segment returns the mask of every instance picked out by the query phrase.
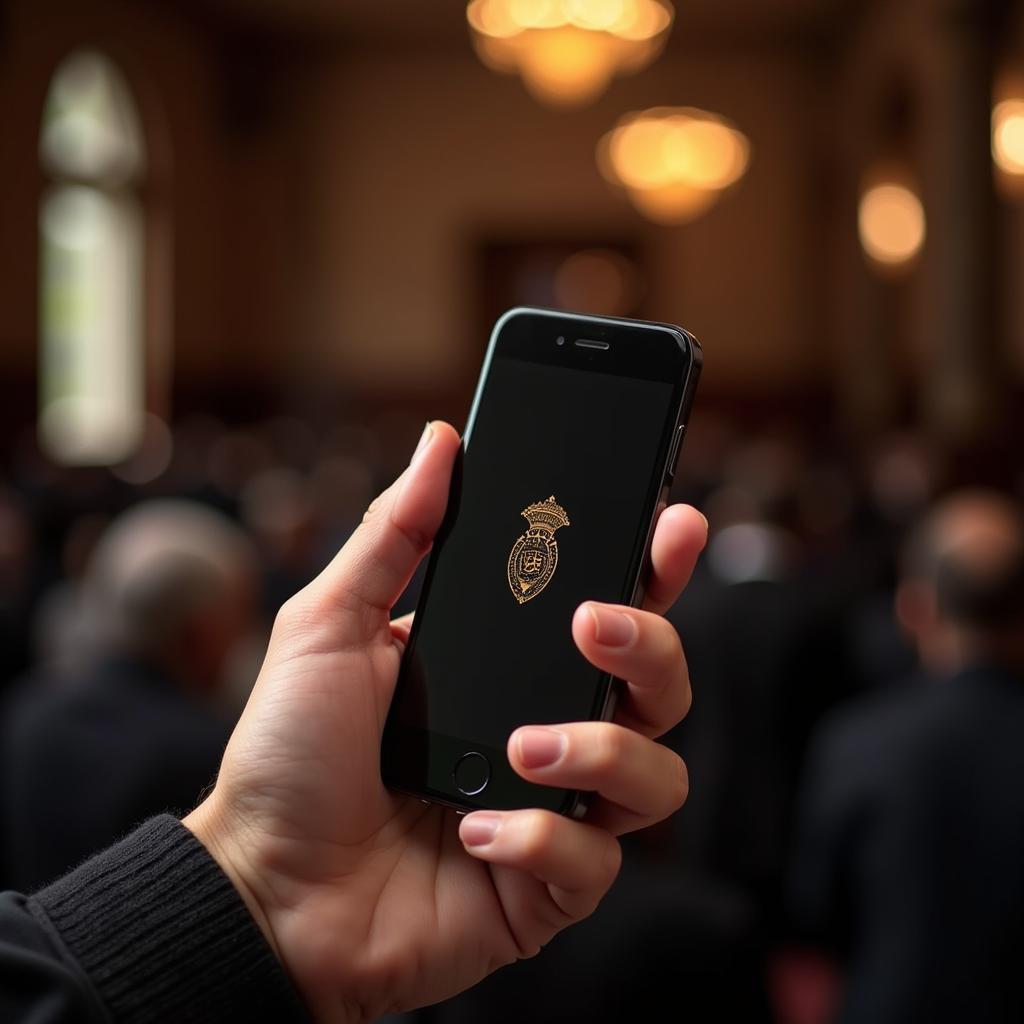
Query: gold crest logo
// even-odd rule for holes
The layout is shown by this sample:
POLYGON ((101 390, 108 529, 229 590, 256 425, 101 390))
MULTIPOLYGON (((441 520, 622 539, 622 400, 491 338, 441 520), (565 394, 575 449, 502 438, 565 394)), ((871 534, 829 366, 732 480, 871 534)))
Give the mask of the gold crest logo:
POLYGON ((518 538, 511 550, 507 565, 507 578, 511 590, 519 605, 529 601, 543 590, 553 575, 558 562, 558 545, 554 538, 555 530, 571 524, 568 516, 552 495, 545 501, 534 503, 521 512, 529 524, 528 530, 518 538))

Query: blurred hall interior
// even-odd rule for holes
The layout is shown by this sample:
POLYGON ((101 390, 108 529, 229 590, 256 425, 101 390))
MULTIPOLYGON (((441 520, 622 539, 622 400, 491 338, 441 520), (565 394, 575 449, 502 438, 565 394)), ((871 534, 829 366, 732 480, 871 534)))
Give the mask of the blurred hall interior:
POLYGON ((38 342, 37 204, 47 178, 38 158, 42 108, 55 67, 73 48, 97 47, 114 60, 130 84, 144 127, 147 162, 142 198, 153 224, 154 286, 148 329, 151 402, 179 416, 198 409, 235 418, 297 404, 337 408, 339 387, 370 409, 397 405, 460 418, 495 311, 529 291, 508 266, 517 245, 568 253, 586 247, 619 247, 631 254, 639 280, 618 311, 679 321, 712 345, 701 404, 755 420, 788 415, 859 439, 898 423, 922 421, 958 443, 977 432, 984 418, 1012 408, 1024 358, 1024 315, 1011 301, 1019 251, 1019 208, 992 195, 988 138, 993 75, 1019 51, 1021 29, 1012 4, 817 0, 681 4, 665 55, 640 74, 619 79, 592 105, 570 112, 541 106, 514 77, 494 74, 471 52, 461 3, 198 0, 80 5, 5 0, 0 31, 4 148, 2 264, 4 414, 9 432, 32 422, 38 342), (676 232, 652 226, 603 181, 594 161, 594 142, 626 111, 670 102, 725 113, 751 140, 753 158, 742 184, 708 214, 676 232), (928 212, 928 240, 915 275, 895 283, 872 279, 852 236, 861 176, 880 159, 904 160, 918 177, 928 212))
MULTIPOLYGON (((219 681, 187 688, 203 738, 184 719, 178 741, 197 753, 188 773, 152 784, 165 803, 193 799, 196 779, 217 766, 208 749, 243 701, 275 608, 315 573, 406 460, 427 417, 462 424, 492 323, 505 308, 522 303, 682 323, 704 343, 706 365, 674 497, 698 503, 711 520, 712 541, 691 588, 671 614, 687 645, 698 700, 692 718, 670 737, 690 762, 692 799, 673 823, 632 840, 637 860, 593 922, 462 998, 420 1014, 421 1021, 520 1020, 537 985, 551 997, 551 1021, 580 1014, 611 1021, 644 1000, 652 1019, 689 1008, 691 1020, 826 1021, 837 996, 831 967, 787 951, 800 944, 785 895, 806 755, 824 718, 845 703, 896 685, 920 667, 892 609, 903 549, 915 523, 946 493, 981 485, 1024 501, 1024 299, 1024 2, 994 0, 678 0, 663 51, 576 106, 551 102, 483 61, 462 0, 90 0, 0 0, 0 637, 6 698, 15 709, 29 688, 54 687, 84 653, 125 666, 108 624, 93 620, 104 586, 98 560, 121 513, 144 501, 197 503, 218 516, 252 575, 206 661, 187 672, 219 681), (610 182, 600 142, 629 113, 672 106, 712 112, 743 134, 744 167, 699 209, 674 217, 610 182), (624 979, 600 967, 622 956, 624 979)), ((52 709, 4 712, 0 756, 11 772, 13 754, 52 709)), ((170 583, 162 591, 182 637, 195 635, 197 612, 170 583)), ((183 666, 153 660, 141 675, 171 679, 183 666)), ((8 835, 0 864, 9 885, 16 857, 8 835)), ((1 785, 3 829, 18 820, 1 785)))

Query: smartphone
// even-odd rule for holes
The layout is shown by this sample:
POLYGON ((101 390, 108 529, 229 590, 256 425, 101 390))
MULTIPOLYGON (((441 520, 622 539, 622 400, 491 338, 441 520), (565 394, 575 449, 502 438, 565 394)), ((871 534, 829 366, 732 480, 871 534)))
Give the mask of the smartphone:
POLYGON ((673 477, 702 362, 700 346, 688 332, 670 325, 517 307, 503 315, 494 327, 453 475, 447 511, 430 556, 382 742, 381 776, 389 787, 462 810, 539 807, 578 817, 586 811, 586 794, 527 783, 513 771, 506 754, 507 738, 520 725, 610 719, 619 682, 586 662, 572 641, 571 621, 578 604, 588 599, 634 605, 641 604, 654 524, 673 477))

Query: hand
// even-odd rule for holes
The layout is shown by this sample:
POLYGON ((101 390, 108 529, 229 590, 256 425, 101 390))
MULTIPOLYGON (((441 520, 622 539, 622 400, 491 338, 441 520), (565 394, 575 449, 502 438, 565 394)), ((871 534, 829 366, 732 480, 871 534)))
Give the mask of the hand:
POLYGON ((379 776, 379 747, 409 622, 390 623, 389 611, 428 548, 443 516, 459 437, 448 424, 430 423, 408 469, 372 504, 358 530, 321 575, 281 608, 258 681, 225 753, 215 790, 185 821, 234 882, 316 1018, 329 1021, 359 1021, 441 1000, 468 987, 502 965, 535 954, 559 929, 590 914, 616 876, 621 858, 617 835, 661 820, 682 805, 687 789, 685 765, 674 753, 653 741, 685 715, 691 698, 684 656, 675 630, 660 616, 685 584, 707 536, 704 518, 686 505, 664 509, 656 526, 646 610, 585 603, 571 622, 575 642, 590 662, 629 681, 614 723, 588 722, 515 730, 507 745, 515 771, 533 782, 599 793, 584 822, 542 811, 476 812, 459 819, 455 812, 386 790, 379 776))

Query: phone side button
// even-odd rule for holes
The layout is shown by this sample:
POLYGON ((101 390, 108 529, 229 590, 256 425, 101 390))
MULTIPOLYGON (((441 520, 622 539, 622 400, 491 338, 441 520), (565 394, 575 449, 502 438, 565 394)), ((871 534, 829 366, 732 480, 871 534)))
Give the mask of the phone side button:
POLYGON ((461 756, 454 766, 453 773, 453 779, 457 789, 465 796, 475 796, 482 792, 487 786, 490 780, 491 768, 489 761, 485 756, 472 750, 461 756))
POLYGON ((678 464, 681 447, 682 438, 685 431, 685 424, 679 426, 676 432, 671 452, 668 461, 666 476, 666 481, 671 481, 674 477, 678 464))

